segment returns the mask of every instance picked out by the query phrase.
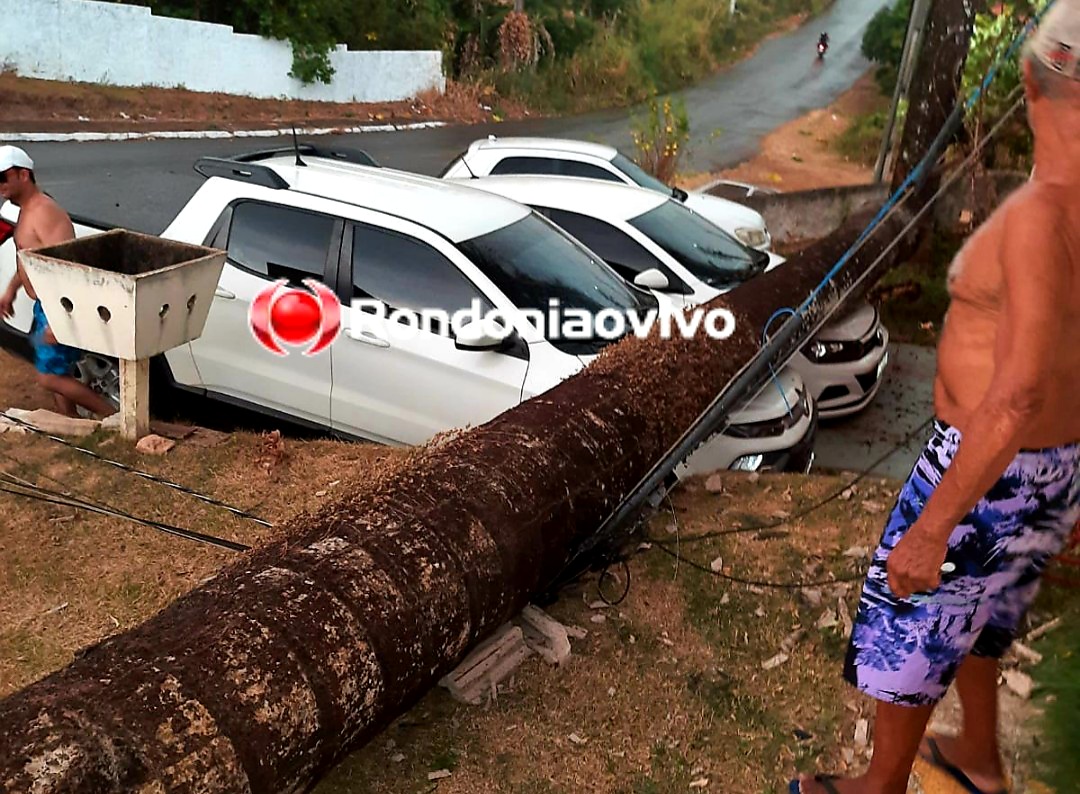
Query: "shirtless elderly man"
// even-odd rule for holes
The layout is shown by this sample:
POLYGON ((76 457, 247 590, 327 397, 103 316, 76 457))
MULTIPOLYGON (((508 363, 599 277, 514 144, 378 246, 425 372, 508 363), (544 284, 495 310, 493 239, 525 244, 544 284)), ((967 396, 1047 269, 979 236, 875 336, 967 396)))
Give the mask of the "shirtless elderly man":
POLYGON ((1029 44, 1023 60, 1029 119, 1035 138, 1036 175, 989 218, 957 256, 948 278, 952 301, 940 340, 935 388, 936 424, 930 441, 902 489, 872 561, 847 654, 843 677, 877 702, 874 754, 867 773, 856 780, 810 775, 790 784, 791 794, 904 794, 916 755, 952 775, 967 792, 1006 792, 1006 778, 998 746, 997 663, 1012 641, 1037 592, 1043 568, 1062 549, 1080 516, 1080 0, 1058 0, 1029 44), (957 738, 925 734, 932 711, 954 680, 964 709, 963 730, 957 738))
MULTIPOLYGON (((23 287, 34 302, 30 340, 33 346, 38 383, 53 394, 59 412, 69 416, 77 416, 76 404, 103 417, 115 413, 115 407, 69 373, 82 354, 76 349, 58 343, 48 325, 43 309, 21 264, 17 261, 17 271, 0 299, 0 314, 6 317, 13 315, 13 305, 19 289, 23 287)), ((14 235, 16 251, 54 245, 73 239, 75 235, 72 222, 66 212, 36 185, 33 160, 21 148, 3 145, 0 149, 0 196, 21 208, 14 235)))

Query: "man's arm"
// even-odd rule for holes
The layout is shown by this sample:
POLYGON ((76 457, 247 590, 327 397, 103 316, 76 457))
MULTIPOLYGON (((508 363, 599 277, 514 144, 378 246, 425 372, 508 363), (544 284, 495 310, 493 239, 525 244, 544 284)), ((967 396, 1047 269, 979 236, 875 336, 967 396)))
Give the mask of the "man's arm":
POLYGON ((1060 237, 1058 211, 1047 202, 1036 200, 1037 207, 1016 205, 1009 209, 1000 253, 1003 275, 1001 318, 996 341, 994 373, 986 394, 972 413, 952 461, 918 519, 892 553, 888 564, 890 589, 900 597, 937 588, 940 578, 939 570, 954 528, 992 487, 1021 448, 1023 434, 1038 415, 1045 396, 1045 378, 1060 342, 1071 275, 1065 243, 1060 237))

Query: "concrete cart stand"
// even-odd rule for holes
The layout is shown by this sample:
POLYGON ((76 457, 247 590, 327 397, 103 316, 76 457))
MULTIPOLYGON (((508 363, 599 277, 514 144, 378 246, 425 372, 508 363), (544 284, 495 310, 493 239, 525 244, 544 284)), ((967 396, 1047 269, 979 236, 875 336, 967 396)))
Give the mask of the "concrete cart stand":
POLYGON ((59 343, 118 359, 121 389, 120 424, 122 436, 133 441, 149 433, 149 359, 201 336, 226 256, 224 251, 119 229, 76 239, 59 245, 20 251, 20 260, 44 310, 48 323, 59 343))

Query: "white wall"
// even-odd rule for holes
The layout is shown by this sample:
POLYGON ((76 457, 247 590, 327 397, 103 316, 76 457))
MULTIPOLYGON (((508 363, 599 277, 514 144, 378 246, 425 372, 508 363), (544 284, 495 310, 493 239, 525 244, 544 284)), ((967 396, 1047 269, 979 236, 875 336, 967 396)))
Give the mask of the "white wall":
POLYGON ((306 85, 287 75, 292 66, 292 47, 286 42, 235 33, 227 26, 153 16, 148 8, 89 0, 0 0, 0 66, 12 66, 24 77, 126 86, 156 86, 261 97, 344 102, 376 102, 409 99, 428 89, 445 90, 441 54, 437 51, 347 51, 343 44, 329 56, 335 71, 332 82, 306 85))

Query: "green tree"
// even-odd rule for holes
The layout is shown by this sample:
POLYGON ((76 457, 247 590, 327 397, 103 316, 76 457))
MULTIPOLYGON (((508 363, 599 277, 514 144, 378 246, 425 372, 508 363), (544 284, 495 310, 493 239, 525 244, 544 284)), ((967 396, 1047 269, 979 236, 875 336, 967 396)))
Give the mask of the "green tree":
POLYGON ((875 75, 879 85, 884 93, 891 94, 895 87, 902 58, 911 8, 911 0, 896 0, 893 6, 880 9, 871 20, 864 34, 861 47, 863 55, 869 60, 877 64, 878 68, 875 75))
MULTIPOLYGON (((1000 14, 981 13, 976 16, 974 31, 963 80, 963 95, 967 97, 980 87, 993 66, 1003 57, 1036 10, 1031 0, 1014 0, 1003 6, 1000 14)), ((992 82, 987 86, 965 121, 970 146, 979 139, 1010 108, 1009 96, 1021 84, 1022 78, 1019 55, 1015 54, 1001 64, 992 82)), ((998 143, 987 150, 982 162, 988 167, 1019 167, 1026 171, 1025 159, 1031 155, 1032 141, 1031 134, 1022 114, 1018 114, 1005 126, 997 139, 998 143)))

